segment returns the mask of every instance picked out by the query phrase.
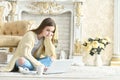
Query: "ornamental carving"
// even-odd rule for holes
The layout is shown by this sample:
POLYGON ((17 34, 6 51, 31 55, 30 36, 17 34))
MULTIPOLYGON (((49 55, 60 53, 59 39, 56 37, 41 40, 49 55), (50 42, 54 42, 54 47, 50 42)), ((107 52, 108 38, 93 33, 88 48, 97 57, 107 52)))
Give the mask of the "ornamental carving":
POLYGON ((64 8, 64 6, 56 3, 54 2, 32 2, 31 5, 27 6, 29 8, 33 10, 36 10, 34 11, 38 14, 59 14, 61 10, 62 11, 64 8))
POLYGON ((75 2, 75 8, 76 16, 75 14, 76 18, 76 25, 79 26, 80 26, 80 22, 81 12, 81 2, 75 2))

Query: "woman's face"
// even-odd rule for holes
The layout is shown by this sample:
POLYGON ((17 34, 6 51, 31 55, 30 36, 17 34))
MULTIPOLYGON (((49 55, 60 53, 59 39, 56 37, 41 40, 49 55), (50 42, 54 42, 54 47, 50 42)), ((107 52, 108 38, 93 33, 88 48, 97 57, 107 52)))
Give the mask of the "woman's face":
POLYGON ((44 36, 42 37, 52 37, 53 35, 53 34, 55 27, 53 26, 46 26, 43 30, 41 34, 44 36))

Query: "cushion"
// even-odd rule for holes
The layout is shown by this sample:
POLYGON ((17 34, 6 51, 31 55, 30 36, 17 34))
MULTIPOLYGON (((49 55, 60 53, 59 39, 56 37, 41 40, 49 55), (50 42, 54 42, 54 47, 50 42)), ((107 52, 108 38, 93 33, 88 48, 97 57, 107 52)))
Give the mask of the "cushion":
POLYGON ((31 21, 27 21, 21 20, 23 21, 17 21, 4 23, 3 25, 0 29, 0 34, 3 35, 16 35, 19 36, 17 35, 21 36, 25 34, 28 30, 30 30, 31 27, 33 23, 31 21))
POLYGON ((22 36, 13 36, 5 35, 7 36, 1 35, 0 36, 0 47, 9 47, 7 46, 12 47, 16 47, 21 39, 22 39, 22 36))

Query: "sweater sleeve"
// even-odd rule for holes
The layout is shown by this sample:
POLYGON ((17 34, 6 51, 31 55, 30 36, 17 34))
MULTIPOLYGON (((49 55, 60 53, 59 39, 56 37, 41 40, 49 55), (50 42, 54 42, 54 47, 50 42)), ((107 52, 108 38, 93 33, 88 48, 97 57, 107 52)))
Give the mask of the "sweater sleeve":
POLYGON ((31 32, 27 34, 23 37, 26 37, 21 41, 20 45, 21 43, 20 49, 21 47, 21 50, 24 55, 22 55, 26 57, 24 58, 27 58, 35 67, 41 65, 43 65, 33 57, 31 53, 32 49, 33 49, 36 36, 35 33, 31 32))
POLYGON ((16 60, 20 57, 24 57, 28 55, 29 54, 30 56, 30 53, 26 53, 29 52, 30 52, 31 48, 32 48, 34 39, 30 37, 32 37, 31 33, 32 34, 31 32, 27 32, 23 37, 21 41, 19 43, 13 55, 13 56, 10 61, 7 65, 8 66, 0 68, 0 71, 7 71, 7 72, 12 70, 14 67, 16 60))
POLYGON ((40 63, 32 56, 31 51, 34 45, 35 40, 36 36, 33 32, 29 31, 31 32, 27 32, 23 37, 21 41, 20 41, 16 50, 15 53, 14 53, 12 58, 6 67, 4 67, 0 68, 0 71, 11 71, 13 68, 16 61, 19 57, 24 57, 30 60, 35 67, 41 65, 42 66, 44 66, 40 63))
POLYGON ((52 42, 50 38, 48 37, 49 38, 45 38, 44 42, 45 48, 45 55, 52 56, 50 57, 56 58, 55 47, 52 42))

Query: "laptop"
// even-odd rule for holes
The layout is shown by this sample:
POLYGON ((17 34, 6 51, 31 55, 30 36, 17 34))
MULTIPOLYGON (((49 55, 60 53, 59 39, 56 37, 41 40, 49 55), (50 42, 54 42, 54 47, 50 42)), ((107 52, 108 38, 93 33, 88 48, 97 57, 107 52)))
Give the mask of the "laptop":
POLYGON ((44 72, 42 73, 45 74, 53 74, 60 73, 64 73, 68 71, 71 65, 72 61, 73 60, 65 59, 63 60, 57 60, 53 61, 50 67, 48 67, 48 69, 44 72))

